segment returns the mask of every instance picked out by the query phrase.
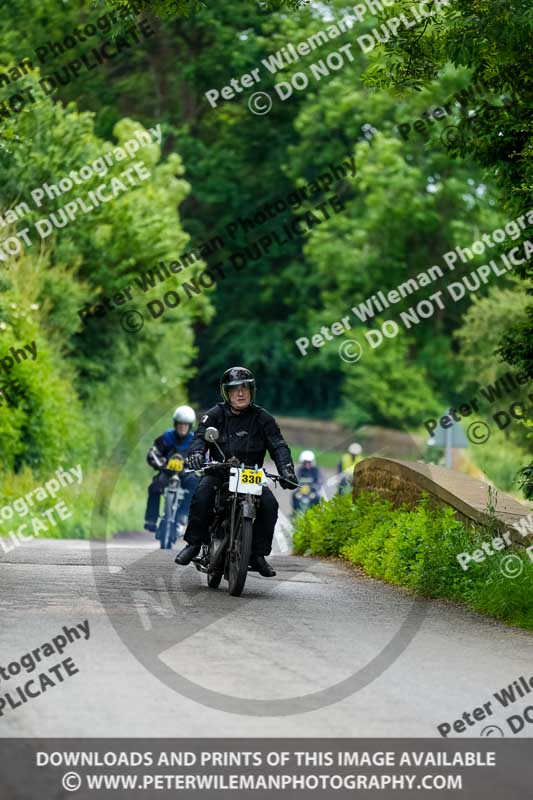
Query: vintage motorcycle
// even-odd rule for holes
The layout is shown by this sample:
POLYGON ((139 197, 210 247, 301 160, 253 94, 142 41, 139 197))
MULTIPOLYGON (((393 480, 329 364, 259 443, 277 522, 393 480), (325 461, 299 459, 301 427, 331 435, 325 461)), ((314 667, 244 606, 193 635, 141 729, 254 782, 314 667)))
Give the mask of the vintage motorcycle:
MULTIPOLYGON (((207 575, 207 586, 217 589, 223 577, 227 580, 230 596, 241 596, 247 577, 252 546, 253 526, 266 477, 275 481, 280 480, 281 476, 268 473, 262 468, 251 468, 239 463, 238 459, 233 457, 222 462, 211 462, 196 472, 215 471, 225 471, 228 475, 228 480, 223 481, 215 494, 215 512, 213 522, 209 529, 209 544, 202 546, 201 554, 192 560, 198 570, 207 575)), ((219 437, 219 431, 213 427, 207 427, 205 434, 206 441, 214 443, 224 459, 224 454, 216 443, 219 437)))
POLYGON ((166 466, 160 469, 169 476, 169 481, 164 491, 163 500, 163 514, 160 519, 156 536, 160 543, 161 549, 171 549, 177 538, 182 536, 186 527, 185 522, 180 515, 179 511, 188 490, 184 489, 181 484, 180 475, 183 471, 184 461, 180 454, 174 453, 168 460, 166 466))

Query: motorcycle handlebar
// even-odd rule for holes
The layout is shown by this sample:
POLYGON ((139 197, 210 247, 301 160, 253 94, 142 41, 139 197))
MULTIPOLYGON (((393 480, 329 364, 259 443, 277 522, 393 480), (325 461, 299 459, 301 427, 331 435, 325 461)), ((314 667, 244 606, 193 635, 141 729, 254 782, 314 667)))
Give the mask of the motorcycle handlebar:
POLYGON ((194 473, 203 472, 209 469, 220 468, 224 468, 231 467, 236 465, 230 462, 211 462, 198 469, 185 469, 181 472, 186 473, 194 473))
POLYGON ((269 473, 264 470, 266 476, 274 480, 274 481, 278 480, 279 481, 284 480, 291 484, 296 488, 298 488, 300 484, 289 479, 279 475, 269 473))
MULTIPOLYGON (((204 472, 208 469, 234 467, 239 465, 234 463, 230 460, 225 462, 210 462, 203 467, 197 470, 186 469, 181 472, 185 473, 191 473, 204 472)), ((276 474, 270 473, 263 469, 265 476, 275 481, 285 480, 290 483, 296 488, 298 488, 300 484, 276 474)))

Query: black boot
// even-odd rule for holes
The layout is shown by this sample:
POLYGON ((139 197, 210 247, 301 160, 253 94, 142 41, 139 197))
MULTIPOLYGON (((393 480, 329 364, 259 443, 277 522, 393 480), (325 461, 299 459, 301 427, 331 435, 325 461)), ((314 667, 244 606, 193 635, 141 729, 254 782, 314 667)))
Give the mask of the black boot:
POLYGON ((181 565, 188 565, 194 557, 198 556, 198 555, 202 546, 189 544, 180 551, 177 555, 175 559, 175 563, 181 565))
POLYGON ((252 555, 250 559, 250 567, 252 571, 256 571, 260 574, 265 577, 272 577, 276 576, 275 570, 269 565, 264 556, 260 555, 252 555))

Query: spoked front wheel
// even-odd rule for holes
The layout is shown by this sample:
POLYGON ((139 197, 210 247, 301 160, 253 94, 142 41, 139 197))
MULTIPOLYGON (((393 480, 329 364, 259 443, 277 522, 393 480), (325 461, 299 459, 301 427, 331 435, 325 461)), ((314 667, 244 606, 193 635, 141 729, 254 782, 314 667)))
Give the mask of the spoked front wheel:
POLYGON ((229 555, 229 566, 228 573, 229 593, 233 596, 240 596, 243 590, 247 577, 252 545, 253 527, 253 519, 240 516, 236 533, 233 551, 229 555))
POLYGON ((160 549, 171 549, 172 541, 172 524, 170 518, 165 517, 162 524, 161 528, 160 539, 160 549))
POLYGON ((176 522, 176 510, 174 493, 168 491, 165 500, 164 516, 160 528, 160 545, 161 549, 171 549, 173 544, 176 540, 176 532, 175 528, 176 522))

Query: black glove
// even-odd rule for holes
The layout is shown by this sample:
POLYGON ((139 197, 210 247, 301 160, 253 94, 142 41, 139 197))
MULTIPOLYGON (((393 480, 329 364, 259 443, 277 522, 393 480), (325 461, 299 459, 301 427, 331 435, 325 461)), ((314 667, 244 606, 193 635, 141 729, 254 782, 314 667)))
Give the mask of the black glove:
POLYGON ((293 489, 297 488, 298 483, 293 464, 289 464, 282 467, 279 471, 282 477, 280 484, 283 489, 293 489))
POLYGON ((200 452, 194 452, 189 454, 185 462, 185 465, 188 469, 197 470, 201 469, 204 465, 204 455, 200 452))

